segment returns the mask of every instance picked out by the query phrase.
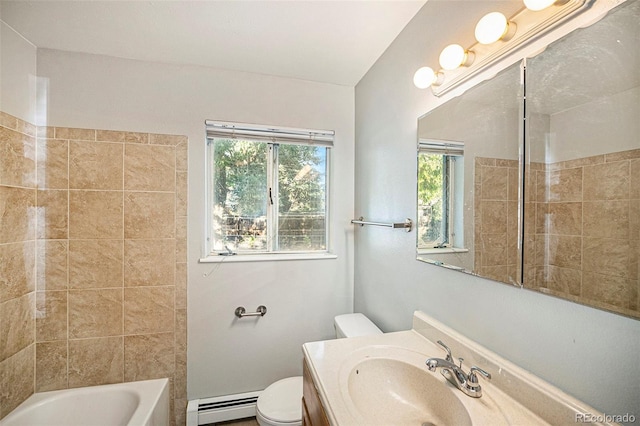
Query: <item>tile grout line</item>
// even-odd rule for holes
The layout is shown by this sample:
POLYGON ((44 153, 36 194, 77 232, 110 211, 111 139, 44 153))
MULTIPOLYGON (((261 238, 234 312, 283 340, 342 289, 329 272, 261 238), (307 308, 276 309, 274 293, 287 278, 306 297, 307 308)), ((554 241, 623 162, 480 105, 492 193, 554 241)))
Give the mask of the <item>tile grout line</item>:
POLYGON ((121 329, 122 337, 121 335, 122 343, 122 358, 123 362, 122 367, 122 380, 124 383, 126 376, 126 358, 125 325, 126 315, 125 311, 126 307, 126 298, 125 285, 126 279, 125 275, 126 271, 125 264, 127 260, 125 239, 126 235, 125 230, 125 194, 126 182, 125 184, 126 174, 125 170, 126 164, 126 144, 123 140, 122 147, 122 182, 121 186, 122 190, 122 240, 121 244, 122 250, 122 257, 121 274, 122 278, 121 287, 122 312, 121 323, 122 321, 121 329))

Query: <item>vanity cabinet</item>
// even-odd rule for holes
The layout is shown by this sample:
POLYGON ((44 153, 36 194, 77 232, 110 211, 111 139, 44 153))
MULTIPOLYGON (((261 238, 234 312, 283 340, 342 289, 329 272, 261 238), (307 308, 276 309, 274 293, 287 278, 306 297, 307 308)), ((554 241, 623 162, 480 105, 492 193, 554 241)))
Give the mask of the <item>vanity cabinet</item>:
POLYGON ((324 408, 321 402, 314 382, 312 377, 306 360, 305 359, 303 367, 303 387, 302 410, 302 421, 303 426, 328 426, 329 422, 325 413, 324 408))
POLYGON ((422 425, 433 424, 458 425, 565 425, 588 421, 604 426, 614 426, 607 419, 615 417, 601 413, 569 395, 422 312, 415 311, 412 330, 350 338, 303 343, 303 425, 422 425), (493 375, 490 384, 482 382, 483 394, 482 398, 471 398, 450 384, 445 377, 430 371, 425 364, 426 359, 443 353, 438 341, 447 342, 456 356, 464 357, 467 367, 475 364, 493 375))

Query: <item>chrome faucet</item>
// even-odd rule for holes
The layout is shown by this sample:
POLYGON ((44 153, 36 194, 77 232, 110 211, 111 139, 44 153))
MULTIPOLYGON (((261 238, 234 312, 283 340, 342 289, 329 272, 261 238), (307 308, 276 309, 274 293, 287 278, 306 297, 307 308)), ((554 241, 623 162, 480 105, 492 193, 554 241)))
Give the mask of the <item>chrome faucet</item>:
POLYGON ((437 368, 441 368, 441 374, 451 383, 468 396, 478 398, 482 396, 482 389, 478 382, 477 373, 490 381, 491 375, 479 367, 473 366, 468 374, 463 371, 462 366, 463 359, 459 357, 459 366, 454 363, 452 358, 451 351, 440 339, 437 343, 444 348, 447 353, 446 359, 434 358, 430 358, 425 361, 429 371, 435 372, 437 368))

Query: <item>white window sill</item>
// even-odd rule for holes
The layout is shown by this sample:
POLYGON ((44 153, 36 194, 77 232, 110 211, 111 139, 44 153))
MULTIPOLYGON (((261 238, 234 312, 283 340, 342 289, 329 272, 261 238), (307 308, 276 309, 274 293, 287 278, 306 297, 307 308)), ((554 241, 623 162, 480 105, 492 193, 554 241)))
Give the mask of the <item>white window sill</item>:
POLYGON ((259 254, 240 254, 228 256, 222 255, 212 255, 199 259, 199 263, 220 263, 253 262, 276 261, 307 260, 314 260, 337 259, 337 255, 329 253, 261 253, 259 254))
POLYGON ((438 254, 459 253, 466 253, 470 250, 466 248, 448 247, 444 247, 442 248, 436 248, 418 249, 417 252, 418 255, 431 254, 438 254))
POLYGON ((439 261, 431 259, 420 257, 415 258, 419 261, 430 264, 443 267, 449 269, 459 271, 467 272, 464 268, 456 265, 449 264, 439 261))

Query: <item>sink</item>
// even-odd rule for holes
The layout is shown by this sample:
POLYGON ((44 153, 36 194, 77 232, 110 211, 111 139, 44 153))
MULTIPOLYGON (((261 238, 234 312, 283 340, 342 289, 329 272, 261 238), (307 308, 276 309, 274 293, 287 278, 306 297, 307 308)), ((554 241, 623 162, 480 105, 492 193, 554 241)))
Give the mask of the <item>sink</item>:
POLYGON ((441 380, 434 374, 411 363, 391 358, 367 358, 354 365, 348 375, 346 397, 364 424, 407 425, 427 426, 432 425, 445 425, 470 426, 472 422, 466 408, 453 393, 459 391, 441 380))
POLYGON ((605 418, 603 414, 545 382, 541 379, 422 313, 416 311, 412 330, 375 335, 304 343, 303 348, 304 356, 323 411, 331 426, 353 425, 382 426, 479 425, 506 426, 514 425, 543 426, 575 423, 577 416, 588 413, 596 418, 605 418), (463 366, 465 372, 475 365, 491 373, 491 381, 482 380, 483 395, 479 398, 469 397, 449 382, 440 372, 430 372, 424 362, 429 358, 443 356, 443 348, 435 343, 440 340, 450 345, 455 355, 465 359, 463 366))

